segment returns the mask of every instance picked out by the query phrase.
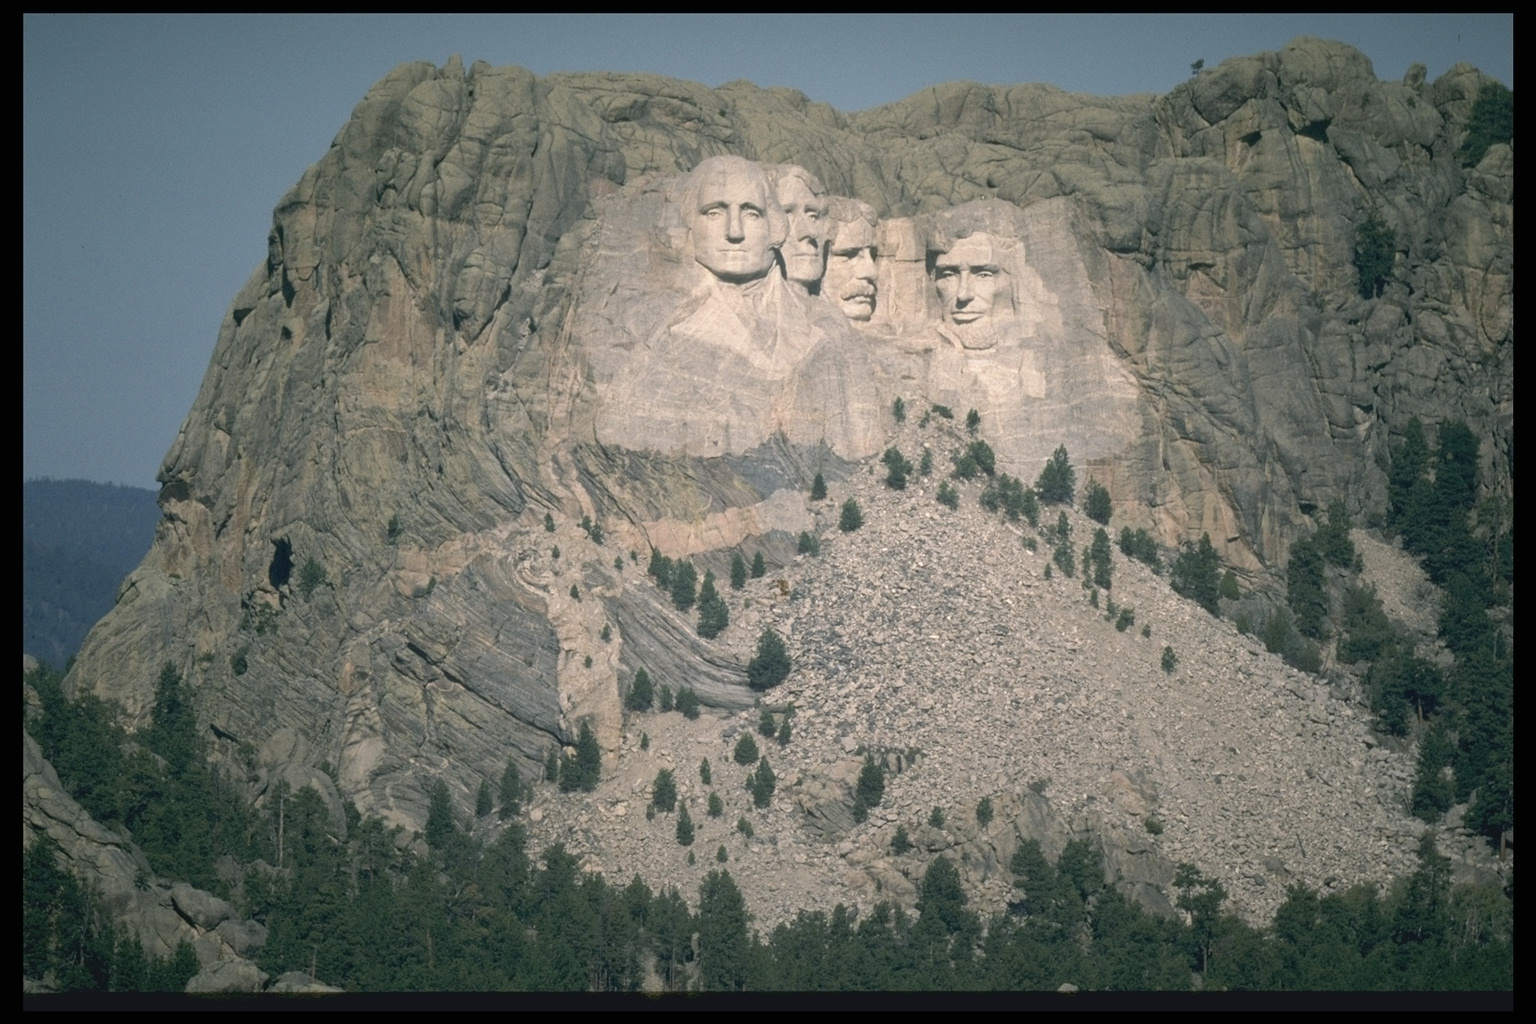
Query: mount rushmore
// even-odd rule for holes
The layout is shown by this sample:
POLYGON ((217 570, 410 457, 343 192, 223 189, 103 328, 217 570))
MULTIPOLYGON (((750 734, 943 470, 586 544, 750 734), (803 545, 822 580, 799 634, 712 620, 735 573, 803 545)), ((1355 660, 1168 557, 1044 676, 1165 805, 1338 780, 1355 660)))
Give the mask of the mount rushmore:
POLYGON ((1388 452, 1410 417, 1464 419, 1482 436, 1486 479, 1512 486, 1512 146, 1497 145, 1472 169, 1457 166, 1453 150, 1484 76, 1462 65, 1435 81, 1378 82, 1366 57, 1342 44, 1309 39, 1207 70, 1164 96, 1082 97, 1044 86, 942 85, 888 107, 846 115, 791 91, 614 74, 533 75, 515 67, 403 64, 371 88, 329 150, 276 206, 266 257, 229 307, 200 394, 163 464, 156 543, 83 647, 66 685, 116 700, 144 722, 161 664, 183 671, 224 758, 254 757, 266 772, 414 828, 425 820, 429 779, 445 778, 462 803, 511 756, 533 777, 551 744, 571 743, 585 722, 610 756, 622 743, 621 693, 637 669, 690 684, 714 708, 751 706, 742 660, 701 639, 642 573, 651 550, 723 573, 734 552, 785 566, 815 519, 803 496, 814 475, 848 481, 892 442, 893 402, 976 411, 1000 469, 1030 481, 1058 445, 1109 491, 1115 516, 1172 548, 1206 534, 1248 587, 1273 587, 1287 548, 1336 499, 1360 517, 1384 507, 1388 452), (1362 298, 1352 258, 1354 227, 1375 214, 1395 229, 1394 270, 1380 297, 1362 298))

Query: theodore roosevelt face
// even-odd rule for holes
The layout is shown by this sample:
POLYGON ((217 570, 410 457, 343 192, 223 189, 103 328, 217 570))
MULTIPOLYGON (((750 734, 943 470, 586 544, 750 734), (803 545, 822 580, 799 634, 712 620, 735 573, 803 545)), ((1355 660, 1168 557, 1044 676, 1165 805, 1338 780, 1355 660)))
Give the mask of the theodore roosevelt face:
POLYGON ((992 315, 994 308, 1005 305, 1009 297, 1006 279, 990 234, 978 232, 955 242, 949 251, 938 255, 934 263, 934 282, 941 302, 943 319, 947 323, 964 326, 983 320, 992 315))
POLYGON ((769 220, 769 204, 774 202, 766 176, 755 164, 740 158, 723 157, 711 159, 700 166, 691 225, 694 254, 697 262, 723 281, 740 284, 763 278, 774 264, 773 240, 769 220))
POLYGON ((831 244, 822 285, 822 295, 834 301, 849 319, 862 322, 870 320, 875 310, 877 293, 877 274, 875 260, 875 227, 860 217, 841 226, 831 244))

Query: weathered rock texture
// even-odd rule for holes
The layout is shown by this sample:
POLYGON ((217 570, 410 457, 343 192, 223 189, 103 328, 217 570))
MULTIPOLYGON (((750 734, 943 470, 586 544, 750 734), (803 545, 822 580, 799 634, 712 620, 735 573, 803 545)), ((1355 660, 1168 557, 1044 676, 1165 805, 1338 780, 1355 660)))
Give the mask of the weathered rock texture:
POLYGON ((1059 442, 1112 489, 1117 520, 1148 526, 1170 545, 1208 532, 1230 560, 1258 583, 1317 509, 1340 497, 1358 514, 1382 508, 1389 441, 1410 418, 1465 418, 1482 437, 1486 476, 1507 491, 1512 437, 1512 146, 1493 146, 1477 168, 1461 169, 1453 155, 1483 75, 1460 65, 1435 82, 1379 83, 1364 56, 1341 44, 1301 38, 1281 51, 1227 61, 1161 97, 1089 98, 1042 86, 941 85, 893 105, 847 116, 794 92, 603 74, 535 76, 516 68, 402 65, 372 88, 326 154, 277 205, 265 260, 230 306, 201 392, 161 470, 163 517, 153 549, 88 640, 68 681, 146 714, 160 663, 173 661, 197 687, 199 714, 223 736, 269 748, 268 773, 302 776, 323 758, 337 766, 340 794, 403 825, 421 825, 431 778, 445 777, 462 804, 512 756, 531 774, 547 748, 591 721, 610 754, 621 746, 620 684, 640 665, 695 686, 707 704, 726 709, 751 703, 739 655, 700 640, 641 574, 650 546, 722 570, 732 546, 782 565, 810 516, 797 494, 817 471, 843 480, 883 445, 892 420, 848 417, 930 398, 983 408, 1004 462, 1029 476, 1059 442), (606 357, 665 318, 622 272, 624 231, 700 160, 720 153, 801 166, 880 212, 886 334, 874 323, 773 409, 813 409, 825 425, 706 450, 669 435, 647 402, 675 408, 701 372, 728 389, 756 385, 708 363, 630 379, 606 357), (1016 279, 1034 306, 1030 402, 1008 414, 938 348, 908 345, 923 286, 916 225, 972 200, 1008 206, 1031 274, 1016 279), (1397 270, 1381 299, 1360 300, 1352 260, 1353 227, 1374 210, 1398 231, 1397 270), (574 524, 586 515, 607 529, 601 546, 574 524), (267 744, 282 729, 304 740, 267 744))

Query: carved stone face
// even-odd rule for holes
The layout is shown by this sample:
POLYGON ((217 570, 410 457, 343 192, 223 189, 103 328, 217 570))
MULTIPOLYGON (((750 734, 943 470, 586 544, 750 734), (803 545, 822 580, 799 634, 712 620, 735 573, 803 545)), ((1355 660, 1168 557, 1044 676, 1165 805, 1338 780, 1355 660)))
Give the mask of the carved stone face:
POLYGON ((852 321, 869 321, 875 309, 877 292, 877 274, 875 260, 875 227, 862 219, 858 219, 841 227, 830 247, 822 285, 822 294, 838 304, 843 313, 852 321))
POLYGON ((780 180, 777 191, 777 199, 788 219, 788 235, 780 250, 788 280, 809 286, 821 280, 823 275, 823 246, 825 239, 828 204, 825 197, 817 197, 804 180, 795 174, 786 174, 780 180))
POLYGON ((767 179, 756 166, 745 160, 725 158, 715 161, 705 168, 697 189, 697 206, 692 212, 691 226, 694 255, 697 261, 721 280, 739 284, 762 278, 774 264, 768 209, 771 198, 767 179))
POLYGON ((995 308, 1006 307, 1009 297, 1008 287, 991 235, 979 232, 956 241, 949 251, 938 255, 934 264, 934 281, 942 306, 942 315, 945 322, 964 326, 992 316, 995 308))

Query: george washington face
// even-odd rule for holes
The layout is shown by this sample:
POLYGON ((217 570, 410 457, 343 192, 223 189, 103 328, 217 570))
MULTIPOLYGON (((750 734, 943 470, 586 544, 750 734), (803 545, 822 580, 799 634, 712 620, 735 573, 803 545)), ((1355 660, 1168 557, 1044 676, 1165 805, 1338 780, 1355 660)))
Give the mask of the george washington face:
POLYGON ((721 280, 739 284, 762 278, 774 264, 773 248, 775 241, 770 224, 770 204, 774 202, 766 176, 755 164, 737 157, 717 157, 706 161, 697 168, 690 192, 693 207, 689 212, 694 254, 697 261, 721 280))

